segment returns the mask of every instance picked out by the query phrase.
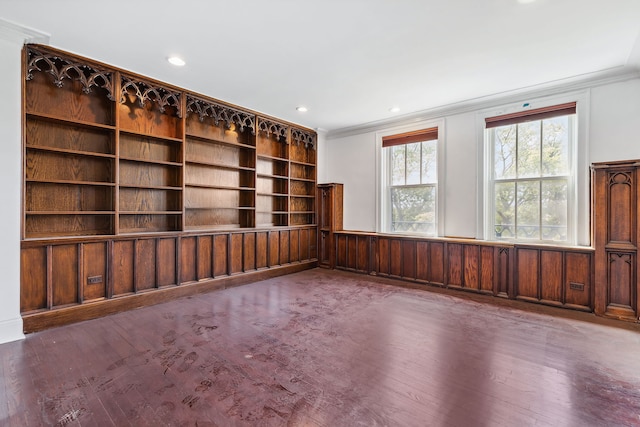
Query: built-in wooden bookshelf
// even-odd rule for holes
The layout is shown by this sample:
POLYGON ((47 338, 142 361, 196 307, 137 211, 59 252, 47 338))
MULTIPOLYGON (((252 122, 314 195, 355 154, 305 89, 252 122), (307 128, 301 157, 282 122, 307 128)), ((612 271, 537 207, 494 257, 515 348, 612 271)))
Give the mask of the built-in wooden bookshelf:
POLYGON ((100 235, 315 225, 316 136, 313 131, 260 115, 222 102, 43 46, 26 46, 25 51, 26 84, 25 89, 24 220, 23 237, 29 239, 100 235))
POLYGON ((21 252, 21 306, 26 331, 61 324, 182 296, 317 266, 317 226, 315 222, 315 132, 302 127, 47 46, 29 45, 24 47, 23 216, 21 252))

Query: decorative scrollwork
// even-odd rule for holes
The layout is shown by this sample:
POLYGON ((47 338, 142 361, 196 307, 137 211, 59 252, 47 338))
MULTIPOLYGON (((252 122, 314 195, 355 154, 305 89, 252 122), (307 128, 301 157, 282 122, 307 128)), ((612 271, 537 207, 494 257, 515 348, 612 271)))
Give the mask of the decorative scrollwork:
POLYGON ((289 128, 287 125, 263 118, 259 118, 258 123, 258 131, 265 134, 269 137, 273 135, 279 140, 284 140, 284 142, 289 143, 287 136, 289 128))
POLYGON ((125 103, 128 94, 133 94, 138 100, 139 107, 144 107, 145 103, 149 101, 154 102, 158 105, 160 112, 164 113, 167 106, 173 106, 176 110, 176 115, 182 119, 182 112, 179 92, 172 91, 160 86, 154 86, 151 84, 122 75, 121 80, 122 84, 121 91, 121 97, 120 102, 125 103))
POLYGON ((316 137, 314 133, 304 131, 300 129, 292 128, 291 133, 291 138, 293 142, 297 144, 304 143, 305 148, 309 148, 310 145, 312 149, 316 149, 316 137))
POLYGON ((28 62, 26 80, 33 80, 33 73, 37 71, 51 74, 54 79, 53 84, 59 88, 63 87, 65 79, 80 81, 83 86, 83 92, 87 94, 91 93, 93 87, 102 88, 106 90, 108 99, 114 101, 113 88, 112 73, 107 71, 99 70, 92 66, 74 61, 54 53, 39 50, 30 46, 27 50, 28 54, 28 62))
POLYGON ((193 113, 197 114, 201 122, 209 116, 218 127, 220 121, 224 121, 227 128, 230 128, 232 124, 235 124, 237 129, 242 133, 247 129, 251 131, 252 135, 255 135, 255 116, 247 112, 213 102, 187 95, 187 113, 193 113))

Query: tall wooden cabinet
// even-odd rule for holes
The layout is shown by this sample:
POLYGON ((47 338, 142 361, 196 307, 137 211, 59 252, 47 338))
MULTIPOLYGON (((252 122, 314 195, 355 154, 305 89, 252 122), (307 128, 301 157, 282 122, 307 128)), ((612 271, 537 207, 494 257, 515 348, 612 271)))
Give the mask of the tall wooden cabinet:
POLYGON ((318 213, 318 224, 319 228, 318 239, 318 262, 320 267, 331 268, 335 268, 336 258, 334 232, 339 231, 343 229, 343 184, 335 183, 329 183, 327 184, 319 184, 317 187, 317 199, 319 204, 318 213))
POLYGON ((638 222, 640 195, 640 160, 613 162, 592 164, 592 225, 593 243, 595 247, 595 310, 597 314, 634 321, 638 321, 640 301, 640 283, 638 275, 638 243, 640 239, 640 228, 638 222))

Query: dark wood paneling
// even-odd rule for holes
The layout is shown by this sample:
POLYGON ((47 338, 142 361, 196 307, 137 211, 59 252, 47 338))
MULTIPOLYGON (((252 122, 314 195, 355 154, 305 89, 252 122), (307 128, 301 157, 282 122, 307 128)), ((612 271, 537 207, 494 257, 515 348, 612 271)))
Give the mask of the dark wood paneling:
POLYGON ((480 260, 481 264, 480 273, 480 291, 487 293, 495 294, 495 281, 494 283, 495 260, 494 255, 496 251, 495 247, 485 246, 480 247, 480 260))
POLYGON ((512 287, 513 273, 513 253, 514 251, 507 248, 498 248, 498 257, 496 265, 497 289, 497 294, 502 297, 513 297, 512 287))
POLYGON ((201 280, 213 277, 213 236, 209 235, 198 236, 197 241, 198 263, 197 268, 197 280, 201 280))
POLYGON ((249 232, 243 234, 244 255, 243 270, 245 271, 256 270, 256 234, 249 232))
POLYGON ((256 232, 256 267, 259 269, 268 267, 268 232, 256 232))
POLYGON ((296 262, 300 261, 300 229, 292 229, 290 232, 290 262, 296 262))
POLYGON ((357 247, 357 262, 356 269, 363 272, 368 273, 370 269, 369 263, 370 261, 370 245, 371 245, 369 237, 364 237, 356 236, 357 242, 356 249, 357 247))
POLYGON ((517 267, 516 271, 517 277, 517 297, 522 297, 534 299, 539 299, 538 285, 539 285, 539 250, 523 249, 518 249, 517 254, 517 267))
POLYGON ((347 267, 354 270, 357 269, 357 236, 347 236, 347 267))
POLYGON ((289 251, 290 245, 290 234, 289 230, 280 230, 280 264, 286 264, 290 262, 290 255, 289 251))
POLYGON ((336 236, 337 253, 336 256, 337 257, 336 261, 336 265, 343 268, 347 268, 347 237, 349 236, 344 235, 336 236))
POLYGON ((420 281, 429 281, 429 242, 419 241, 416 244, 416 279, 420 281))
POLYGON ((134 292, 134 252, 135 240, 125 240, 123 241, 115 241, 113 244, 113 292, 115 296, 126 294, 134 292))
POLYGON ((21 251, 21 302, 20 307, 22 312, 27 312, 47 308, 47 251, 46 247, 27 248, 21 251))
POLYGON ((402 275, 402 244, 401 240, 397 239, 391 239, 389 246, 390 268, 390 274, 394 276, 401 277, 402 275))
POLYGON ((429 274, 430 272, 429 282, 440 285, 444 285, 445 279, 445 270, 444 243, 438 242, 429 242, 429 257, 430 261, 429 266, 429 274))
POLYGON ((136 241, 135 260, 135 287, 136 291, 140 291, 150 289, 156 287, 156 243, 155 239, 141 239, 136 241))
POLYGON ((300 229, 300 260, 306 260, 311 258, 310 251, 310 246, 313 241, 314 246, 316 241, 315 236, 312 241, 310 235, 310 229, 300 229))
POLYGON ((225 234, 214 236, 214 276, 228 275, 227 257, 228 259, 228 236, 225 234))
POLYGON ((182 237, 180 240, 180 283, 191 282, 197 280, 197 261, 198 263, 197 244, 196 237, 182 237))
MULTIPOLYGON (((177 284, 176 275, 176 238, 161 238, 157 240, 157 286, 159 287, 177 284)), ((185 247, 183 242, 181 253, 182 254, 185 247)), ((190 262, 186 267, 191 268, 190 262)), ((191 246, 190 242, 187 247, 191 246)), ((184 272, 183 266, 181 271, 184 272)))
POLYGON ((540 263, 542 267, 540 272, 541 284, 540 291, 542 300, 559 304, 562 303, 563 269, 563 253, 559 251, 540 250, 540 263))
POLYGON ((52 266, 55 266, 52 270, 52 304, 54 307, 78 303, 78 246, 74 244, 55 246, 52 249, 52 266))
POLYGON ((88 243, 82 245, 83 251, 83 277, 81 277, 83 288, 83 300, 88 301, 106 297, 107 271, 107 242, 100 242, 98 243, 88 243), (91 278, 98 283, 90 283, 89 278, 91 278), (98 277, 100 278, 98 282, 98 277))
POLYGON ((447 285, 459 287, 463 286, 463 245, 449 243, 447 246, 447 285))
POLYGON ((274 266, 280 264, 280 250, 279 246, 280 238, 278 231, 270 231, 269 234, 269 266, 274 266))
POLYGON ((635 297, 634 290, 635 284, 634 275, 635 253, 619 252, 609 252, 609 276, 610 280, 609 285, 608 305, 614 305, 617 310, 619 308, 634 311, 635 297))
POLYGON ((417 278, 416 257, 416 244, 415 240, 402 240, 402 274, 404 278, 414 280, 417 278))
POLYGON ((591 281, 592 263, 590 254, 568 252, 566 255, 566 265, 565 269, 566 273, 566 279, 564 289, 564 298, 566 304, 586 309, 592 308, 592 290, 591 281))
POLYGON ((230 262, 231 274, 235 274, 243 272, 243 234, 239 233, 231 233, 230 236, 230 262))
POLYGON ((390 274, 390 268, 389 245, 389 239, 381 237, 377 238, 377 270, 379 274, 386 275, 390 274))
POLYGON ((465 245, 463 253, 464 255, 464 287, 468 289, 480 290, 479 268, 480 264, 480 258, 479 247, 475 245, 465 245))

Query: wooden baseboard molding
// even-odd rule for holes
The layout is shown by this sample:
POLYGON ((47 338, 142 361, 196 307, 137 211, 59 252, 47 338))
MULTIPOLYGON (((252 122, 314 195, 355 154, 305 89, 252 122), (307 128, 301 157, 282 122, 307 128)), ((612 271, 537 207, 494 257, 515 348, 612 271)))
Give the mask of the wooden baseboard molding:
POLYGON ((50 328, 93 319, 137 308, 158 304, 179 298, 200 294, 247 284, 317 267, 317 260, 311 260, 233 275, 214 278, 205 281, 193 282, 167 287, 149 292, 134 294, 108 299, 104 299, 58 309, 23 315, 23 328, 25 333, 31 333, 50 328))

